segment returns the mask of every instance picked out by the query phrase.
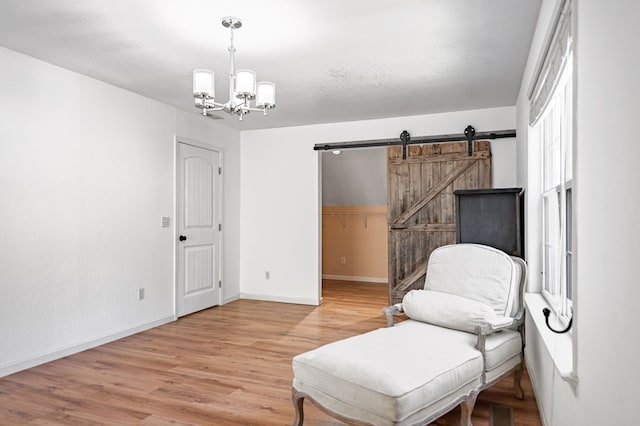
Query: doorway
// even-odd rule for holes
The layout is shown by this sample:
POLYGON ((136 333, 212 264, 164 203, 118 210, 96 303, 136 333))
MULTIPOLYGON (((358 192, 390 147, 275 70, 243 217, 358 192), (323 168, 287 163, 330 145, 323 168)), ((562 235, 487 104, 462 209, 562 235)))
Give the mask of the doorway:
POLYGON ((221 226, 222 197, 221 184, 221 149, 193 142, 177 141, 176 188, 176 312, 178 317, 220 304, 221 294, 221 226))
POLYGON ((388 283, 387 205, 386 148, 367 148, 369 149, 348 150, 337 153, 327 151, 322 153, 322 280, 340 281, 344 285, 357 282, 384 284, 388 283))

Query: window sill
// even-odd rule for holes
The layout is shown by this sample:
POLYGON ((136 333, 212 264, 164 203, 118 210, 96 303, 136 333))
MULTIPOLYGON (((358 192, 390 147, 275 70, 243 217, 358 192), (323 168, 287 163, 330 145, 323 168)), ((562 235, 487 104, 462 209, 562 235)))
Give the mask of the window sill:
MULTIPOLYGON (((535 324, 537 331, 553 361, 561 377, 566 381, 574 385, 577 384, 578 379, 574 371, 573 358, 573 348, 572 333, 567 333, 561 334, 553 333, 547 326, 542 312, 543 308, 549 308, 548 304, 542 295, 538 293, 525 293, 525 304, 533 323, 535 324)), ((553 327, 561 328, 561 326, 553 316, 550 317, 550 322, 553 327)))

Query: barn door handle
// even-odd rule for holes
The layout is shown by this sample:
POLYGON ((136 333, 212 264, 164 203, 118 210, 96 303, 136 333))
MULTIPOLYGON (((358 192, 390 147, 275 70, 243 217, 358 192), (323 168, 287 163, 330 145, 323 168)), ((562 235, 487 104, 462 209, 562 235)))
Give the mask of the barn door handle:
POLYGON ((183 241, 187 240, 187 237, 183 235, 180 235, 179 237, 179 241, 183 241))

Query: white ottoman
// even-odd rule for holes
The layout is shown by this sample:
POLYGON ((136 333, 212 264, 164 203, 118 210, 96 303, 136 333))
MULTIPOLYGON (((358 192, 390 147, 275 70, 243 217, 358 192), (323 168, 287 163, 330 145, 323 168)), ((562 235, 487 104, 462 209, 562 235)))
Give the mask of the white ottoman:
POLYGON ((332 343, 299 355, 293 359, 294 391, 318 404, 324 409, 346 419, 360 419, 375 425, 405 425, 422 424, 427 417, 436 418, 450 410, 451 406, 459 404, 481 385, 484 366, 481 353, 475 347, 476 335, 407 319, 391 328, 385 328, 332 343))

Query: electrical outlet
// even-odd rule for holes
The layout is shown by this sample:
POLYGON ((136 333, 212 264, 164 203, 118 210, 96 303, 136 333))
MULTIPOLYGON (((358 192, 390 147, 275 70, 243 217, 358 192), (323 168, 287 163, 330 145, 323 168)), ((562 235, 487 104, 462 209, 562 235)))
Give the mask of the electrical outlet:
POLYGON ((341 257, 341 263, 342 265, 346 265, 346 257, 342 256, 344 257, 341 257))
POLYGON ((265 274, 265 279, 269 280, 270 278, 270 271, 266 271, 265 274))
POLYGON ((143 288, 139 288, 138 291, 138 300, 143 300, 145 297, 145 289, 143 288))

